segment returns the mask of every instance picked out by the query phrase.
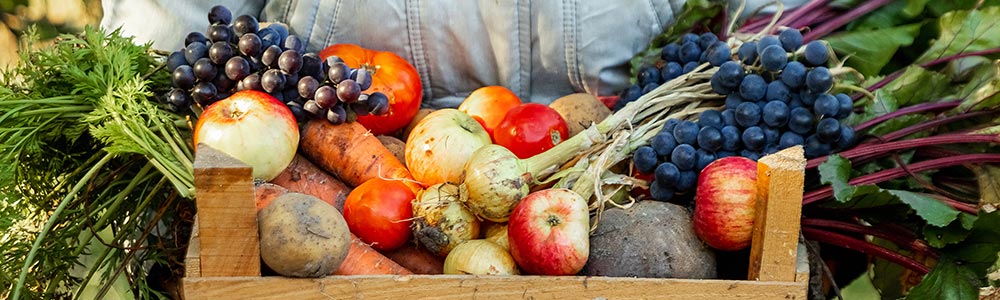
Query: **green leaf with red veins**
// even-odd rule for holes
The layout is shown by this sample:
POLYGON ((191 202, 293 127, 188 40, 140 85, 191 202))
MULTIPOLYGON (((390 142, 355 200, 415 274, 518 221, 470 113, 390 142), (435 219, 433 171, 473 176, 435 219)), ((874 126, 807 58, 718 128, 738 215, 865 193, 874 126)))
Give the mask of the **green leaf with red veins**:
POLYGON ((971 52, 1000 47, 1000 7, 990 6, 975 10, 948 12, 939 19, 940 36, 921 57, 917 59, 917 63, 924 63, 947 56, 965 52, 971 52))
POLYGON ((886 90, 893 96, 899 106, 902 107, 920 103, 928 102, 932 99, 937 99, 947 95, 952 89, 954 85, 949 79, 947 75, 937 72, 914 66, 909 66, 901 76, 885 87, 879 90, 886 90))
POLYGON ((956 261, 949 257, 943 257, 935 266, 930 273, 925 276, 921 282, 910 290, 905 299, 910 300, 947 300, 978 299, 978 291, 981 284, 975 273, 968 267, 958 261, 956 261))

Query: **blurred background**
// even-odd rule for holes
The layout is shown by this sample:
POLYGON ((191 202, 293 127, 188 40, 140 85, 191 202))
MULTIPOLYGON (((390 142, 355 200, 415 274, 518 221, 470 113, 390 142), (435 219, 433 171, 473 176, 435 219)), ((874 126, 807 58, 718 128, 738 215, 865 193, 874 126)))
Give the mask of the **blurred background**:
POLYGON ((0 68, 5 68, 16 61, 18 50, 21 46, 21 37, 33 24, 40 38, 44 41, 50 41, 59 34, 81 31, 86 25, 98 25, 101 19, 102 13, 100 0, 0 0, 0 68))

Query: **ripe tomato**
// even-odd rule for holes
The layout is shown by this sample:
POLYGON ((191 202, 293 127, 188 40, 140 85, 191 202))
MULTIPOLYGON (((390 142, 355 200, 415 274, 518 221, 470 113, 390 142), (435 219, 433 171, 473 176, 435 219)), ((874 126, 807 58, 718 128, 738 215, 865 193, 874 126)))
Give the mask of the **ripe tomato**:
POLYGON ((520 158, 526 158, 541 153, 568 138, 568 128, 565 121, 557 111, 545 105, 537 103, 526 103, 509 110, 494 132, 495 143, 505 147, 520 158))
POLYGON ((363 48, 353 44, 335 44, 320 51, 319 56, 324 60, 330 56, 338 56, 351 68, 366 68, 373 74, 372 86, 364 93, 381 92, 388 96, 390 105, 388 113, 380 116, 371 115, 358 117, 358 121, 376 135, 390 134, 406 126, 416 114, 420 107, 422 95, 422 85, 418 74, 415 68, 405 60, 392 52, 377 51, 363 48))
POLYGON ((411 202, 415 199, 415 195, 407 185, 397 180, 386 180, 379 178, 373 178, 356 187, 348 196, 344 204, 343 215, 351 232, 366 243, 372 244, 372 247, 378 250, 390 250, 398 248, 405 244, 410 238, 413 213, 411 202))
POLYGON ((509 110, 521 104, 521 100, 510 90, 502 86, 486 86, 475 90, 459 105, 458 110, 467 113, 482 125, 492 139, 494 131, 509 110))

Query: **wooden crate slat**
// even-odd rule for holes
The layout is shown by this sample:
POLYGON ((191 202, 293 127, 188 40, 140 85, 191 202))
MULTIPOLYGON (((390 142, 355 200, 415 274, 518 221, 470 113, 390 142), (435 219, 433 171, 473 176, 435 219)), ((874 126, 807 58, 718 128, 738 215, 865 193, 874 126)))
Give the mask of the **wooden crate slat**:
POLYGON ((314 279, 270 277, 192 278, 184 281, 184 290, 189 299, 436 299, 671 299, 702 300, 739 299, 805 299, 806 285, 794 282, 772 282, 750 281, 591 277, 515 276, 498 277, 455 275, 411 275, 407 276, 336 276, 314 279))
POLYGON ((199 259, 195 260, 201 276, 260 276, 260 260, 258 232, 252 173, 251 167, 229 156, 206 145, 198 145, 194 168, 196 195, 196 203, 199 215, 197 219, 198 233, 200 240, 197 248, 200 252, 199 259))
POLYGON ((758 196, 756 203, 755 222, 751 247, 751 255, 748 279, 767 281, 795 281, 799 241, 799 232, 805 168, 806 162, 801 146, 795 146, 761 158, 758 162, 757 176, 758 196))

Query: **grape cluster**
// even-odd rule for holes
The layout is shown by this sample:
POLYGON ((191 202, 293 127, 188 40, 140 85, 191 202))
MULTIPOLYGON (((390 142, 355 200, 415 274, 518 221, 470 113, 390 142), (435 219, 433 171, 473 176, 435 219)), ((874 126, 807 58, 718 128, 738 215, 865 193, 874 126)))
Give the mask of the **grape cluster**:
POLYGON ((641 96, 653 90, 663 83, 690 72, 703 63, 707 62, 714 66, 718 66, 731 59, 731 50, 727 43, 718 39, 714 33, 708 32, 700 35, 692 33, 684 34, 680 41, 669 44, 661 48, 660 59, 655 65, 646 65, 640 68, 637 77, 636 83, 623 91, 619 94, 620 98, 616 103, 614 109, 618 110, 626 104, 636 100, 641 96))
POLYGON ((803 145, 806 158, 813 158, 851 147, 855 140, 854 128, 841 122, 852 114, 853 104, 851 97, 842 93, 830 94, 834 79, 827 65, 830 55, 828 47, 821 41, 815 41, 802 45, 802 36, 798 30, 785 29, 777 35, 764 36, 761 40, 745 42, 736 51, 736 60, 728 59, 720 63, 710 82, 713 91, 726 96, 725 109, 703 111, 696 121, 668 120, 661 131, 651 139, 650 144, 635 150, 633 164, 637 171, 654 175, 649 189, 652 198, 663 201, 671 201, 675 196, 694 190, 699 171, 715 159, 730 156, 741 156, 756 160, 763 156, 796 145, 803 145))
POLYGON ((323 61, 316 53, 306 52, 305 43, 281 24, 275 22, 261 29, 255 16, 241 15, 233 19, 231 11, 223 6, 213 6, 208 14, 209 26, 205 33, 193 31, 186 36, 183 49, 171 53, 167 59, 167 69, 171 72, 173 88, 165 98, 169 108, 175 111, 181 111, 195 104, 206 106, 228 97, 236 91, 247 90, 262 91, 285 103, 300 122, 308 118, 324 118, 336 125, 355 117, 369 114, 380 115, 387 113, 389 104, 388 97, 381 92, 365 93, 372 83, 372 74, 365 68, 350 68, 338 57, 332 56, 323 61))

